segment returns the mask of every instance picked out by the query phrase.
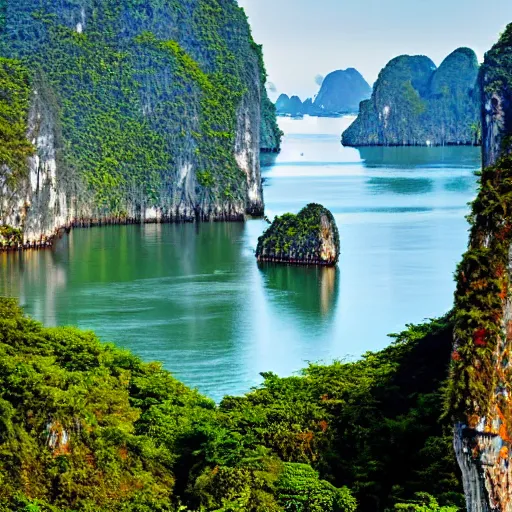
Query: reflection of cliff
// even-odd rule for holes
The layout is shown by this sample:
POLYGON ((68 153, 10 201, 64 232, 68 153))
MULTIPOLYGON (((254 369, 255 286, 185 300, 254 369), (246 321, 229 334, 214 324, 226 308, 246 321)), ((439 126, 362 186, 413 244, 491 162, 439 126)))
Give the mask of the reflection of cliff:
POLYGON ((269 295, 275 296, 275 292, 281 292, 286 295, 286 304, 291 306, 293 310, 308 320, 327 319, 331 317, 336 305, 339 289, 339 270, 334 267, 301 267, 267 264, 260 264, 259 268, 264 281, 264 286, 269 295))
POLYGON ((262 153, 260 157, 261 166, 262 170, 274 166, 276 162, 278 155, 274 152, 272 153, 262 153))
POLYGON ((255 273, 253 256, 244 252, 245 225, 241 223, 204 223, 200 224, 154 224, 119 226, 73 230, 48 251, 26 251, 22 253, 0 253, 0 293, 19 297, 31 316, 48 324, 71 325, 93 330, 102 338, 130 349, 147 360, 158 360, 187 383, 200 386, 202 391, 217 398, 235 389, 235 382, 243 382, 241 391, 246 389, 246 363, 240 355, 250 317, 243 311, 246 306, 251 307, 249 281, 241 278, 255 273))
POLYGON ((65 268, 60 262, 61 252, 67 250, 63 243, 58 253, 48 250, 41 253, 33 250, 9 253, 0 252, 0 295, 18 297, 22 306, 26 307, 27 312, 32 316, 42 321, 47 325, 57 325, 57 300, 60 292, 67 286, 67 276, 65 268), (32 289, 37 286, 39 293, 35 296, 32 289))
POLYGON ((363 147, 357 148, 366 168, 383 167, 407 168, 416 167, 437 167, 441 165, 447 167, 453 166, 456 167, 467 166, 473 168, 478 167, 480 162, 480 148, 456 147, 451 146, 449 147, 386 147, 378 146, 376 147, 363 147))
POLYGON ((372 177, 367 180, 367 186, 371 187, 374 193, 388 192, 401 195, 417 195, 430 193, 433 189, 433 181, 427 178, 401 177, 383 178, 385 177, 372 177))

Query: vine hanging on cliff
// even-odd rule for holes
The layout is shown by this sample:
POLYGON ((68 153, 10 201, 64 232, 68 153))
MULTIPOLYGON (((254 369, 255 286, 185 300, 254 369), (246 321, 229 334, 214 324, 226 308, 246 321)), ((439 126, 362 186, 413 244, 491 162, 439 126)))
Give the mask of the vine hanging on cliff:
POLYGON ((455 344, 452 356, 451 378, 448 385, 447 409, 458 419, 483 417, 494 402, 496 387, 502 388, 505 394, 509 386, 508 355, 506 351, 502 364, 497 364, 496 357, 498 345, 508 343, 503 334, 508 338, 512 335, 512 323, 502 315, 509 296, 510 283, 508 278, 509 252, 512 239, 512 157, 508 156, 498 161, 496 165, 485 169, 481 174, 481 183, 479 193, 472 206, 472 212, 469 218, 472 225, 469 248, 458 268, 455 301, 455 344))

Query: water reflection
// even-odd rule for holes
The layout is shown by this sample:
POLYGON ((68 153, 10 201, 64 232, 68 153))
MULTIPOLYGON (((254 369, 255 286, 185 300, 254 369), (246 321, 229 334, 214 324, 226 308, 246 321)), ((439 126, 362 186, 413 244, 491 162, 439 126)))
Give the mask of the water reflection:
POLYGON ((278 265, 265 263, 257 265, 263 278, 264 286, 268 299, 272 301, 277 295, 285 308, 292 308, 294 312, 299 314, 304 321, 325 321, 331 318, 336 306, 339 286, 339 270, 335 268, 327 268, 305 267, 278 265))
POLYGON ((475 176, 461 176, 451 179, 447 180, 444 185, 445 190, 452 192, 462 192, 462 193, 474 190, 475 180, 475 176))
POLYGON ((357 148, 359 152, 364 164, 366 168, 383 167, 406 168, 423 167, 454 167, 459 168, 465 166, 474 167, 479 165, 480 159, 480 148, 476 147, 450 146, 444 147, 363 147, 357 148))
POLYGON ((278 153, 262 153, 261 156, 260 160, 260 164, 262 169, 271 167, 275 164, 278 157, 278 153))
POLYGON ((67 284, 67 277, 66 270, 59 262, 58 252, 52 250, 36 251, 29 250, 24 252, 0 253, 0 295, 16 297, 32 316, 48 325, 57 325, 58 321, 57 316, 58 305, 57 298, 60 291, 65 289, 67 284), (38 286, 39 292, 36 297, 32 297, 33 285, 38 286))
POLYGON ((373 177, 367 180, 367 184, 370 189, 372 194, 389 193, 401 195, 404 194, 408 195, 427 194, 433 191, 433 180, 425 178, 393 177, 388 178, 384 177, 373 177))

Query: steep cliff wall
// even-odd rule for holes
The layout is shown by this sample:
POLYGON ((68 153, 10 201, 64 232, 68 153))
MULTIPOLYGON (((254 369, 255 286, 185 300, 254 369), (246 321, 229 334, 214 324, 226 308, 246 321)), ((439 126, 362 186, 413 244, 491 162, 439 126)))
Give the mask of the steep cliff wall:
POLYGON ((382 145, 386 146, 409 145, 436 145, 477 144, 480 138, 479 121, 479 100, 477 83, 478 65, 475 53, 467 48, 459 48, 447 57, 438 69, 429 58, 422 56, 401 56, 391 60, 381 72, 375 85, 371 99, 361 103, 358 118, 342 135, 342 144, 350 146, 382 145))
POLYGON ((473 203, 471 219, 472 223, 469 246, 458 271, 455 310, 455 337, 448 397, 448 405, 456 421, 454 447, 462 471, 468 512, 512 511, 512 467, 511 460, 512 438, 512 300, 511 288, 512 266, 512 159, 510 155, 512 130, 511 88, 512 84, 512 24, 498 42, 486 56, 480 74, 480 82, 482 93, 483 161, 484 165, 478 197, 473 203))
POLYGON ((58 4, 49 0, 8 0, 1 3, 4 15, 0 35, 0 55, 21 61, 30 74, 32 87, 27 132, 36 149, 24 178, 9 184, 4 199, 2 223, 23 230, 25 243, 52 235, 57 228, 73 223, 175 220, 241 220, 245 213, 259 215, 264 212, 259 161, 261 141, 265 150, 279 150, 280 135, 264 86, 266 78, 260 46, 254 44, 245 15, 234 0, 123 0, 114 3, 103 0, 80 0, 58 4))

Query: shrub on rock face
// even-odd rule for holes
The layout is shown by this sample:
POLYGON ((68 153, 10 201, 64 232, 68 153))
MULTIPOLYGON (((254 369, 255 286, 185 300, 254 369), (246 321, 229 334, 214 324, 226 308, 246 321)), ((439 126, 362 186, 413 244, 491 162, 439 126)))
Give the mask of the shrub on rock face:
POLYGON ((321 205, 312 203, 303 208, 297 215, 288 213, 276 218, 272 224, 258 240, 256 255, 258 261, 298 264, 308 264, 333 266, 337 264, 339 257, 339 233, 332 213, 321 205))

